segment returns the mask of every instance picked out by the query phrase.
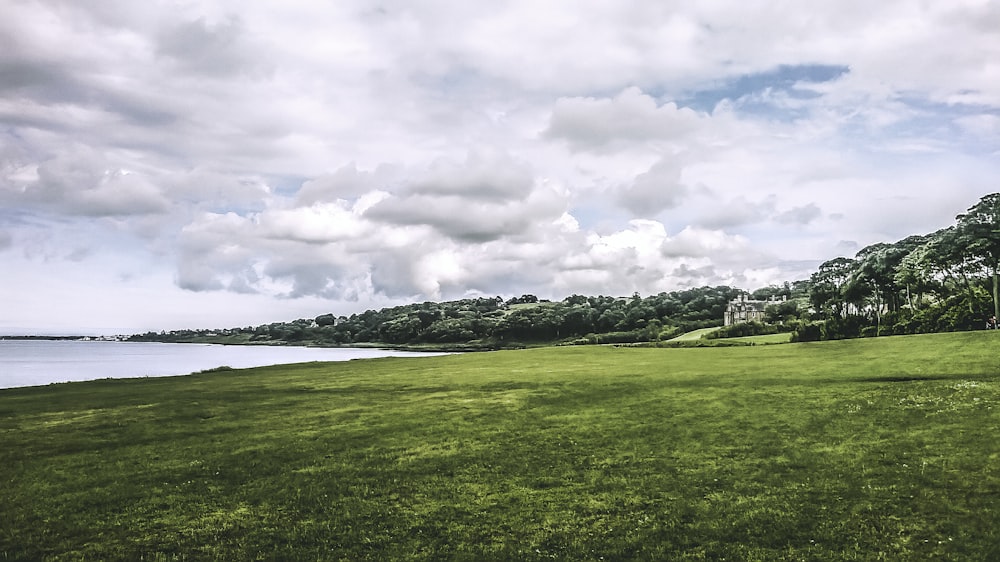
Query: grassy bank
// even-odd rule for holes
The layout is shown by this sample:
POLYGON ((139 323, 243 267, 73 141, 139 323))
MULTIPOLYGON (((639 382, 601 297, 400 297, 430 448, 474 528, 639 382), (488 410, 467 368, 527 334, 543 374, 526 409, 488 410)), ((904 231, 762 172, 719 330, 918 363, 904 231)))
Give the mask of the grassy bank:
POLYGON ((0 560, 372 559, 743 560, 980 560, 1000 557, 1000 340, 995 333, 981 332, 769 346, 678 349, 570 347, 413 359, 396 358, 215 372, 186 377, 87 382, 0 392, 0 560))

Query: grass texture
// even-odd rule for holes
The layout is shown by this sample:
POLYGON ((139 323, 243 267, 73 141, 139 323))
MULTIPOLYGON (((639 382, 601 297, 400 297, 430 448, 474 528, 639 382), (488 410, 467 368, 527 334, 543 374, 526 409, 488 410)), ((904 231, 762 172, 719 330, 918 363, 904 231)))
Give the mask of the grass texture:
POLYGON ((564 347, 412 359, 394 358, 213 372, 183 377, 99 381, 0 391, 0 560, 1000 560, 1000 336, 981 332, 747 347, 674 349, 564 347))

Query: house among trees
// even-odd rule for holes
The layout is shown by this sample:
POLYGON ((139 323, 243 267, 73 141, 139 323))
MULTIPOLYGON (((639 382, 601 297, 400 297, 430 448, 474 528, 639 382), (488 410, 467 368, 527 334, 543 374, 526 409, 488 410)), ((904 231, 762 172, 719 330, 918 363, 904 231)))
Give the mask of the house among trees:
POLYGON ((758 322, 763 323, 765 320, 765 309, 770 304, 774 304, 773 300, 768 301, 760 300, 751 300, 746 293, 741 293, 738 297, 729 302, 724 313, 724 326, 728 326, 740 323, 749 322, 758 322))

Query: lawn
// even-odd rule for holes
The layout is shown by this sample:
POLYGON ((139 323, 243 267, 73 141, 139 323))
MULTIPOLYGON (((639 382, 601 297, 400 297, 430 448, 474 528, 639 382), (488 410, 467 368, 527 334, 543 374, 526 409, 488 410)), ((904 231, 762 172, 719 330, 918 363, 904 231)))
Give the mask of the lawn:
POLYGON ((718 327, 710 327, 687 332, 671 339, 670 341, 693 341, 701 339, 706 335, 719 329, 718 327))
POLYGON ((99 381, 0 391, 0 560, 198 560, 207 559, 316 560, 983 560, 1000 558, 1000 336, 980 332, 750 347, 669 349, 576 346, 413 359, 396 358, 225 371, 183 377, 99 381))
POLYGON ((772 344, 787 343, 791 341, 792 334, 788 332, 783 333, 771 334, 752 336, 747 336, 731 338, 726 338, 733 341, 744 341, 752 343, 756 345, 765 345, 772 344))

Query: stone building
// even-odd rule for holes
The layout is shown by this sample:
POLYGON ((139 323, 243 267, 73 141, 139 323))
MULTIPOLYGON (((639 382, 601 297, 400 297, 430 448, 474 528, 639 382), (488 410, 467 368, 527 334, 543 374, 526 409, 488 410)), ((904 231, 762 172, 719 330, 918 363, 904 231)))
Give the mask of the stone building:
POLYGON ((746 322, 758 322, 763 323, 765 320, 765 310, 767 306, 776 302, 780 302, 773 299, 765 301, 761 300, 751 300, 746 293, 743 293, 728 303, 724 316, 724 325, 726 326, 746 322))

